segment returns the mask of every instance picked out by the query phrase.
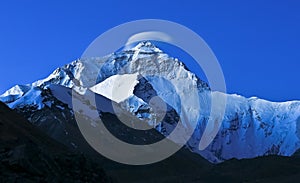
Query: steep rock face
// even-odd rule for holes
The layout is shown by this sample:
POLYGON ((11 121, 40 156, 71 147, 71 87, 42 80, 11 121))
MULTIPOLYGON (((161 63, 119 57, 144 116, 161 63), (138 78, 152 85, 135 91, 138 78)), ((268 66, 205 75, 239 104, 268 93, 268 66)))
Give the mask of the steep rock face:
MULTIPOLYGON (((203 124, 199 124, 195 131, 189 145, 197 152, 205 157, 210 157, 212 162, 218 162, 234 158, 251 158, 268 155, 274 155, 291 156, 299 147, 299 121, 298 121, 300 110, 300 102, 291 102, 275 103, 256 98, 249 98, 249 99, 236 95, 227 95, 227 107, 222 125, 217 135, 211 144, 203 151, 194 148, 199 140, 199 136, 202 132, 204 127, 203 124)), ((207 122, 206 118, 202 118, 204 122, 207 122)))
MULTIPOLYGON (((107 92, 106 84, 113 81, 116 75, 124 76, 128 74, 138 74, 137 82, 133 84, 128 98, 118 103, 122 108, 130 112, 139 119, 153 126, 164 135, 170 134, 175 127, 180 117, 183 103, 188 112, 188 123, 196 123, 196 129, 187 144, 190 150, 199 154, 210 161, 216 163, 233 158, 250 158, 273 154, 277 155, 290 156, 299 148, 299 130, 300 102, 296 101, 280 103, 276 103, 254 98, 245 98, 241 96, 220 94, 227 98, 225 115, 218 133, 211 144, 204 150, 200 151, 198 147, 204 130, 210 118, 211 98, 220 93, 211 91, 208 85, 187 69, 184 64, 164 53, 149 42, 142 42, 132 49, 111 54, 102 58, 87 58, 78 60, 57 69, 47 78, 25 86, 16 86, 1 95, 0 100, 4 102, 10 107, 24 113, 31 122, 40 125, 50 126, 54 123, 58 124, 73 118, 71 88, 78 93, 78 101, 86 107, 82 109, 83 114, 88 116, 92 119, 99 116, 89 116, 88 110, 97 110, 97 106, 93 106, 84 96, 90 95, 92 91, 97 93, 101 90, 107 92), (165 116, 158 115, 159 111, 151 103, 152 97, 159 97, 166 105, 165 116), (192 92, 187 89, 196 87, 200 108, 195 108, 189 106, 194 98, 192 92), (99 87, 93 90, 92 88, 100 83, 99 87), (31 115, 26 115, 29 110, 31 115)), ((57 133, 71 133, 63 127, 59 129, 48 127, 44 130, 54 129, 49 134, 61 138, 57 133)), ((114 112, 110 108, 103 112, 114 112)), ((68 141, 76 146, 76 142, 68 141)), ((107 101, 114 100, 108 97, 107 101)))

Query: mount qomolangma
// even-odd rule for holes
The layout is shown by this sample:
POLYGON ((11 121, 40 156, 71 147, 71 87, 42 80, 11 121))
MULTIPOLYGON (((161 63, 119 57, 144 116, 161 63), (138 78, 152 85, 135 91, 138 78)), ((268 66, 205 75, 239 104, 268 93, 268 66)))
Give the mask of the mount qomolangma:
MULTIPOLYGON (((72 134, 76 125, 74 121, 74 112, 72 108, 71 88, 79 94, 77 99, 83 106, 81 111, 83 115, 88 115, 87 110, 98 110, 87 101, 84 96, 94 93, 103 94, 98 96, 99 101, 116 100, 105 93, 110 93, 112 89, 111 84, 118 80, 125 80, 132 75, 140 75, 129 89, 130 93, 125 96, 121 101, 117 101, 123 109, 133 114, 139 119, 146 121, 151 125, 155 124, 155 129, 165 136, 173 130, 177 123, 183 102, 189 113, 189 123, 198 123, 192 137, 186 145, 191 151, 196 153, 213 163, 218 163, 233 158, 242 159, 270 155, 291 156, 299 147, 300 101, 277 103, 255 98, 247 98, 237 95, 230 95, 210 90, 209 86, 186 68, 183 63, 169 56, 149 42, 141 42, 135 48, 120 51, 101 58, 89 58, 78 60, 57 69, 45 79, 26 85, 17 85, 1 95, 0 99, 10 107, 25 115, 28 120, 45 130, 47 134, 68 146, 76 148, 80 147, 78 136, 72 134), (220 95, 227 98, 225 115, 220 129, 213 141, 203 152, 198 149, 199 142, 210 117, 210 107, 212 98, 220 95), (184 90, 183 86, 186 82, 198 88, 200 111, 189 107, 189 101, 180 101, 180 96, 184 95, 186 99, 192 94, 184 90), (167 105, 167 112, 162 121, 157 123, 157 115, 148 103, 153 96, 159 96, 167 105), (155 73, 160 73, 160 77, 156 77, 155 73), (98 76, 95 84, 95 76, 98 76)), ((113 113, 112 109, 104 108, 100 111, 113 113)), ((97 116, 88 116, 91 120, 97 116)))

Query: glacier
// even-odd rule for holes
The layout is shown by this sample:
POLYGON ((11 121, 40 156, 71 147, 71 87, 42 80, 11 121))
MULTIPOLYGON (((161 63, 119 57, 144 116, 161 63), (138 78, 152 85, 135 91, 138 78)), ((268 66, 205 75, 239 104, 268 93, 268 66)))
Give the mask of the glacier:
MULTIPOLYGON (((300 101, 278 102, 272 102, 254 97, 248 98, 234 94, 227 94, 216 91, 211 91, 208 84, 189 71, 187 67, 177 59, 169 56, 150 42, 142 42, 133 48, 121 51, 99 58, 81 58, 56 70, 46 78, 27 85, 17 85, 0 96, 0 100, 13 109, 21 109, 25 106, 31 106, 32 111, 38 111, 46 107, 51 107, 51 101, 45 99, 44 91, 50 91, 56 99, 68 105, 72 111, 72 95, 65 89, 72 89, 80 96, 91 95, 95 93, 103 96, 100 102, 107 103, 111 100, 117 103, 123 108, 134 115, 143 122, 147 123, 166 137, 176 127, 178 118, 182 112, 182 104, 185 104, 184 108, 188 115, 186 126, 194 125, 195 129, 190 139, 187 139, 186 147, 191 151, 200 155, 212 163, 219 163, 234 158, 239 159, 270 155, 291 156, 300 148, 300 101), (203 150, 199 150, 199 143, 211 117, 210 110, 212 98, 221 96, 227 99, 225 114, 217 134, 209 145, 203 150), (156 96, 166 105, 159 108, 151 103, 156 96), (125 89, 120 85, 129 78, 131 80, 125 89), (199 107, 189 106, 196 97, 199 107), (188 90, 190 88, 196 88, 196 93, 188 90), (119 82, 119 88, 113 85, 119 82), (123 90, 127 90, 124 95, 123 90)), ((83 113, 90 117, 88 110, 98 110, 82 98, 78 97, 77 102, 83 104, 83 113)), ((113 109, 100 109, 113 114, 113 109)), ((98 117, 93 115, 91 119, 98 117)), ((95 125, 92 121, 91 125, 95 125)))

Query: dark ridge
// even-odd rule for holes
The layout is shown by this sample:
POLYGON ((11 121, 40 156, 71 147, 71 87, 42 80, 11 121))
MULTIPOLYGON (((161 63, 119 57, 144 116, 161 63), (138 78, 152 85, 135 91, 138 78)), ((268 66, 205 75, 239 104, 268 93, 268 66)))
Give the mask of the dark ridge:
POLYGON ((84 155, 69 151, 68 148, 52 139, 46 135, 15 112, 11 110, 4 104, 0 102, 0 178, 0 182, 112 182, 110 177, 109 178, 99 164, 95 163, 84 155))

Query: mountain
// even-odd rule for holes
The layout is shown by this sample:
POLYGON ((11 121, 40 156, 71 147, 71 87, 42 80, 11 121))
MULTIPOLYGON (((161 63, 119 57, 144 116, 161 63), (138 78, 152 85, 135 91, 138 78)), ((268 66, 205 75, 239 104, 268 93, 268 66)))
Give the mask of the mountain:
POLYGON ((86 143, 83 139, 77 126, 74 114, 78 113, 89 118, 92 126, 97 124, 96 118, 100 117, 104 119, 106 115, 115 114, 111 104, 116 105, 119 109, 130 113, 143 123, 154 127, 156 131, 151 131, 146 140, 143 139, 145 134, 134 132, 125 135, 118 130, 113 134, 120 138, 137 144, 156 141, 163 137, 159 135, 167 136, 175 129, 182 114, 186 112, 186 118, 183 122, 184 126, 195 126, 195 130, 190 139, 173 139, 176 144, 188 140, 186 147, 191 151, 200 155, 212 163, 219 163, 234 158, 238 159, 251 158, 270 155, 292 156, 299 148, 300 101, 294 101, 279 103, 271 102, 253 97, 247 98, 234 94, 230 95, 211 90, 208 85, 193 73, 181 62, 166 54, 150 42, 142 42, 133 48, 113 53, 101 58, 85 58, 79 59, 56 70, 46 78, 27 85, 17 85, 0 96, 0 100, 21 114, 51 137, 71 148, 81 151, 86 151, 86 143), (220 97, 227 98, 225 114, 219 130, 211 143, 203 150, 199 150, 199 143, 206 127, 214 116, 210 114, 211 101, 220 97), (96 106, 88 99, 96 93, 96 106), (74 102, 80 106, 79 111, 74 111, 74 102), (195 108, 194 103, 195 97, 200 106, 195 108), (97 111, 95 116, 91 116, 89 111, 97 111), (189 88, 197 88, 193 92, 189 88), (129 84, 121 85, 125 82, 129 84), (156 98, 156 102, 151 99, 156 98))

